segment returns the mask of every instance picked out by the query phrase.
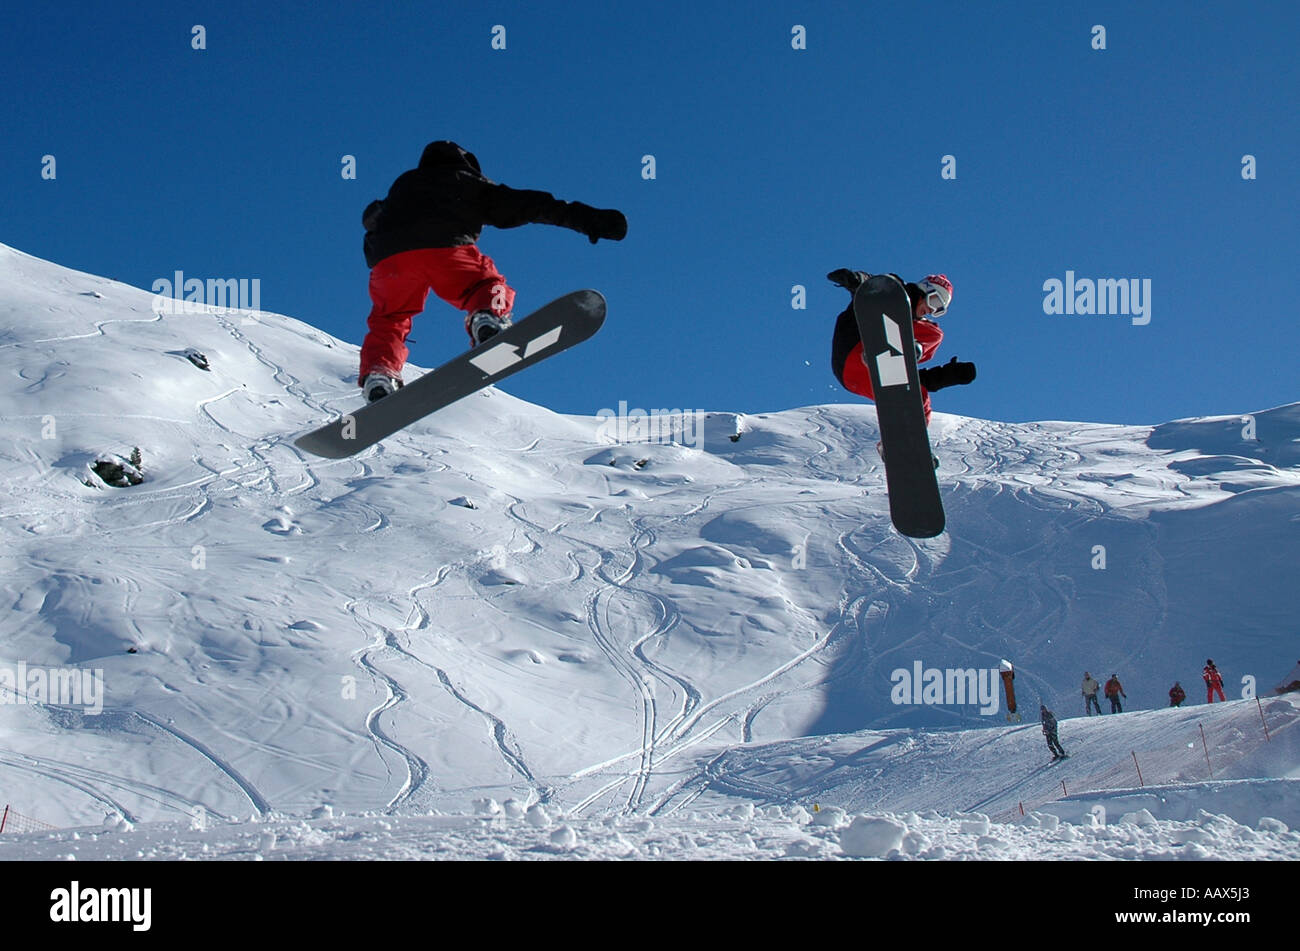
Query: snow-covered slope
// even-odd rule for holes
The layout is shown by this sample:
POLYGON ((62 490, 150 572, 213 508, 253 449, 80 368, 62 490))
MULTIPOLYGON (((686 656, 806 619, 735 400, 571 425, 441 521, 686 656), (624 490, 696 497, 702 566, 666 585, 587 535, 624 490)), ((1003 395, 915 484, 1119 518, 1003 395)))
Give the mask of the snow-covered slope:
MULTIPOLYGON (((151 294, 0 248, 0 456, 1 666, 103 670, 103 713, 47 702, 0 703, 0 799, 52 825, 247 818, 295 823, 317 808, 392 816, 473 815, 486 799, 533 804, 572 823, 616 818, 625 844, 631 822, 740 813, 795 826, 832 810, 1006 814, 1072 793, 1136 785, 1117 765, 1132 751, 1160 750, 1147 783, 1197 783, 1213 777, 1179 752, 1203 724, 1230 780, 1295 779, 1295 741, 1256 743, 1250 718, 1286 738, 1297 709, 1285 699, 1081 720, 1081 675, 1119 673, 1133 709, 1161 708, 1175 678, 1199 705, 1201 664, 1214 656, 1233 699, 1252 676, 1264 691, 1294 664, 1300 475, 1300 403, 1255 413, 1139 427, 1057 422, 1016 425, 938 414, 933 423, 950 531, 919 543, 890 530, 870 405, 815 406, 755 416, 710 413, 699 446, 610 443, 596 417, 563 417, 490 389, 350 460, 322 461, 295 450, 292 436, 358 403, 355 348, 280 314, 154 314, 151 294), (987 669, 1014 659, 1023 725, 971 704, 896 704, 893 671, 987 669), (146 481, 130 488, 106 488, 90 469, 101 453, 126 456, 138 446, 146 481), (1039 700, 1056 709, 1072 759, 1039 776, 1045 750, 1035 722, 1039 700), (208 372, 185 359, 187 347, 207 355, 208 372)), ((1201 807, 1277 796, 1197 790, 1201 807)), ((538 372, 575 372, 573 354, 538 372)))

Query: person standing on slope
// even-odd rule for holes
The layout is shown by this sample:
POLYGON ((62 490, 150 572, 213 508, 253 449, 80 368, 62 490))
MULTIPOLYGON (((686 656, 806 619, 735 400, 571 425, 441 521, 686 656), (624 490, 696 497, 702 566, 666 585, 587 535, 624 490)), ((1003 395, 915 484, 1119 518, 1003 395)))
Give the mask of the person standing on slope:
MULTIPOLYGON (((943 338, 943 332, 933 319, 945 315, 952 301, 953 286, 945 275, 932 273, 918 282, 906 282, 894 275, 904 285, 911 304, 918 365, 933 358, 943 338)), ((874 401, 874 393, 852 301, 838 317, 833 331, 831 363, 834 375, 845 389, 874 401)), ((943 366, 918 369, 926 425, 930 422, 932 411, 930 393, 949 386, 970 384, 976 377, 976 369, 972 362, 959 362, 955 357, 943 366)), ((827 274, 828 279, 852 293, 872 275, 866 272, 841 268, 827 274)))
POLYGON ((1083 696, 1085 700, 1085 715, 1091 715, 1094 707, 1098 716, 1102 713, 1097 696, 1100 686, 1099 682, 1091 676, 1090 672, 1085 671, 1081 687, 1083 696))
POLYGON ((1111 677, 1107 682, 1104 689, 1105 694, 1110 701, 1111 705, 1111 713, 1123 713, 1119 698, 1122 696, 1127 699, 1126 695, 1119 680, 1117 674, 1113 673, 1111 677))
POLYGON ((1053 751, 1053 761, 1068 757, 1059 742, 1057 734, 1057 722, 1052 712, 1046 708, 1044 704, 1040 704, 1040 718, 1042 722, 1042 729, 1049 747, 1053 751))
POLYGON ((1175 682, 1169 693, 1171 707, 1180 707, 1182 702, 1186 699, 1185 691, 1181 687, 1179 682, 1175 682))
POLYGON ((409 353, 405 344, 414 315, 422 311, 430 291, 465 312, 465 328, 473 348, 510 325, 515 293, 493 262, 475 245, 485 225, 509 229, 531 223, 550 224, 578 231, 595 243, 598 239, 621 240, 627 234, 627 222, 622 213, 559 200, 544 191, 514 189, 484 177, 476 156, 452 141, 434 141, 425 147, 417 167, 398 176, 384 199, 370 202, 363 214, 365 260, 371 269, 369 283, 372 305, 361 353, 358 381, 369 403, 401 387, 401 373, 409 353))
POLYGON ((1203 678, 1207 686, 1207 703, 1213 703, 1216 690, 1221 702, 1226 702, 1223 691, 1223 678, 1212 660, 1208 658, 1203 673, 1203 678))

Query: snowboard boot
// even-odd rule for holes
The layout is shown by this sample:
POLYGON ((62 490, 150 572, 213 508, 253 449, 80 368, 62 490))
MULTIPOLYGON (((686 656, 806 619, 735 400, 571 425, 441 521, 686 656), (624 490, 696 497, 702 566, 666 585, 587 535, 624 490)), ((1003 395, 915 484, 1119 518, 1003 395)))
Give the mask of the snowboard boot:
POLYGON ((827 274, 830 281, 848 290, 852 293, 863 283, 872 276, 866 272, 853 270, 846 268, 840 268, 827 274))
POLYGON ((465 327, 471 341, 471 347, 477 347, 513 324, 509 315, 499 316, 488 310, 478 310, 466 316, 465 327))
POLYGON ((366 403, 374 402, 394 392, 403 385, 400 378, 391 376, 381 371, 374 371, 367 375, 362 387, 366 403))
POLYGON ((963 385, 971 383, 976 377, 976 369, 974 364, 970 362, 958 362, 956 356, 949 362, 938 367, 918 369, 918 378, 921 385, 928 391, 933 392, 954 385, 963 385))

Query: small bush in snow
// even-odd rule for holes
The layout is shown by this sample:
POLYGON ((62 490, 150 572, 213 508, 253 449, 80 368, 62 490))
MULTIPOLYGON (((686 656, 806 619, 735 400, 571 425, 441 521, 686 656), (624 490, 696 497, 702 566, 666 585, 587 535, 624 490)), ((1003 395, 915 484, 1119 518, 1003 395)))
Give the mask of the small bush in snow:
POLYGON ((127 487, 140 484, 144 479, 142 468, 142 459, 139 447, 134 447, 129 461, 113 454, 105 454, 98 456, 91 465, 92 470, 105 484, 115 487, 127 487))

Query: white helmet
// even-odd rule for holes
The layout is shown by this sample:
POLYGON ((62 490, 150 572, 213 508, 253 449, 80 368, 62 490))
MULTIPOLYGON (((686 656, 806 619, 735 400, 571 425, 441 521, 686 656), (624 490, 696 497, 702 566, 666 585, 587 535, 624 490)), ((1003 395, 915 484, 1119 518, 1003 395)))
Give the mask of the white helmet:
POLYGON ((953 287, 946 275, 940 274, 928 275, 917 283, 930 309, 931 314, 936 317, 944 315, 951 303, 953 287))

